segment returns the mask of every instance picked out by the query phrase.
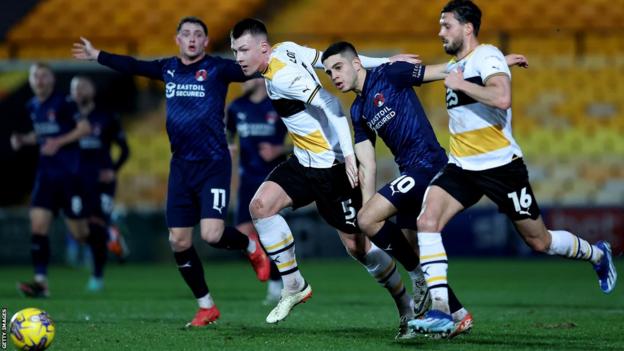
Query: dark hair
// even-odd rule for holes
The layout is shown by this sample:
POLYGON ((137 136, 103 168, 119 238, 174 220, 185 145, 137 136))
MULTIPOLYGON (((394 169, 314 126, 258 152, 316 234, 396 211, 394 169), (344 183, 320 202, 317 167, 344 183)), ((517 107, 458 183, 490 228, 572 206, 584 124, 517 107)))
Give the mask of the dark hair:
POLYGON ((351 54, 355 57, 359 56, 354 46, 350 43, 345 41, 340 41, 342 42, 337 42, 330 45, 323 53, 321 59, 321 63, 331 56, 338 54, 345 54, 343 53, 351 54))
POLYGON ((177 27, 176 32, 180 31, 183 25, 183 24, 188 23, 196 24, 202 27, 203 31, 206 36, 208 35, 208 30, 206 25, 200 18, 193 16, 187 16, 182 18, 179 22, 177 27))
POLYGON ((478 36, 479 31, 481 22, 481 17, 482 13, 478 6, 470 0, 450 0, 445 6, 440 13, 448 12, 452 12, 455 16, 458 21, 463 24, 467 23, 471 23, 473 25, 474 31, 475 36, 478 36))
POLYGON ((253 36, 258 35, 262 35, 268 38, 268 33, 265 24, 261 21, 257 19, 253 18, 245 18, 234 25, 234 26, 230 32, 231 39, 237 39, 247 33, 251 34, 253 36))

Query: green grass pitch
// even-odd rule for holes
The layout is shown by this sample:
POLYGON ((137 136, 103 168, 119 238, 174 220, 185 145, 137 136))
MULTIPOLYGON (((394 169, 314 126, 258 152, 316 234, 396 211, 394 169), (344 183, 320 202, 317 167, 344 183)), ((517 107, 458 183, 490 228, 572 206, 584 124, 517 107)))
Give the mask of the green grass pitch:
MULTIPOLYGON (((378 350, 624 350, 624 288, 621 283, 610 296, 602 294, 589 264, 558 259, 534 260, 451 260, 449 277, 459 297, 476 319, 472 334, 449 340, 434 340, 423 338, 399 342, 393 341, 399 321, 392 300, 365 272, 354 260, 300 260, 299 265, 304 275, 313 287, 313 297, 306 303, 296 307, 285 321, 277 325, 268 325, 263 321, 271 307, 261 305, 266 286, 256 281, 250 267, 244 262, 205 262, 206 279, 222 315, 216 324, 201 329, 183 330, 183 325, 192 318, 196 308, 195 300, 185 286, 174 265, 111 265, 107 272, 106 290, 98 295, 84 292, 88 272, 60 267, 50 267, 52 297, 45 300, 29 300, 16 294, 15 281, 31 277, 30 267, 0 267, 0 305, 8 309, 8 316, 25 307, 38 307, 48 311, 57 324, 57 335, 50 350, 378 350)), ((620 272, 624 272, 622 261, 617 261, 620 272)))

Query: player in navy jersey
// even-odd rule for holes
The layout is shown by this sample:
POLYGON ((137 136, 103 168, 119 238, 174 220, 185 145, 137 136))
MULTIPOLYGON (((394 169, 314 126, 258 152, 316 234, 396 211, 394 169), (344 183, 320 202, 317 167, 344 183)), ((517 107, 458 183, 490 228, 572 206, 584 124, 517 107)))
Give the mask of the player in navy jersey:
POLYGON ((167 104, 166 128, 170 140, 172 154, 168 186, 166 214, 170 242, 180 273, 198 301, 199 309, 189 326, 203 326, 214 322, 220 315, 206 285, 202 264, 192 244, 192 229, 199 222, 202 239, 215 247, 246 252, 259 279, 264 282, 269 276, 270 264, 256 237, 248 237, 234 228, 225 226, 224 221, 227 214, 231 173, 231 160, 226 141, 224 119, 225 99, 229 83, 247 80, 240 67, 232 60, 207 55, 205 51, 209 40, 206 25, 197 17, 185 17, 178 23, 176 41, 179 48, 179 56, 150 61, 143 61, 127 56, 113 54, 98 50, 85 38, 81 38, 82 42, 74 44, 73 53, 75 58, 85 60, 96 60, 101 64, 127 74, 133 74, 164 81, 167 104))
MULTIPOLYGON (((369 70, 363 68, 353 45, 345 42, 338 42, 328 47, 323 53, 322 61, 335 86, 343 92, 354 91, 358 95, 351 106, 351 116, 355 137, 355 152, 359 162, 359 178, 364 204, 358 214, 358 222, 361 229, 372 241, 383 245, 387 248, 397 249, 396 240, 405 240, 400 230, 411 231, 405 235, 414 235, 416 228, 416 220, 425 190, 431 179, 447 161, 445 152, 438 142, 422 107, 411 86, 422 83, 426 70, 421 65, 404 62, 385 64, 369 70), (383 187, 375 194, 375 180, 376 166, 374 146, 377 134, 384 141, 394 155, 401 175, 383 187), (396 214, 398 219, 396 224, 386 219, 396 214)), ((468 328, 457 333, 470 330, 472 318, 450 290, 457 326, 464 325, 468 328), (470 323, 460 323, 465 317, 470 323)), ((418 256, 409 244, 405 253, 418 262, 418 256)), ((417 288, 427 291, 427 285, 422 276, 417 288)), ((440 73, 426 77, 430 80, 443 78, 440 73)))
POLYGON ((86 289, 93 292, 100 291, 103 287, 103 271, 107 256, 108 227, 113 207, 113 201, 116 184, 116 174, 129 157, 129 148, 119 119, 109 112, 95 107, 95 86, 92 80, 84 76, 76 76, 71 80, 70 89, 71 98, 76 104, 82 116, 88 117, 91 127, 91 133, 80 139, 81 157, 80 173, 84 188, 89 190, 85 195, 84 203, 89 217, 89 230, 97 246, 97 250, 93 251, 93 273, 86 289), (117 144, 121 150, 119 156, 114 163, 109 152, 113 143, 117 144))
MULTIPOLYGON (((274 108, 267 94, 264 79, 259 78, 249 80, 243 84, 243 95, 231 103, 227 110, 227 127, 230 150, 234 152, 238 151, 239 163, 239 183, 237 205, 235 216, 235 225, 238 230, 248 235, 255 232, 249 211, 249 205, 254 194, 273 168, 285 160, 284 151, 284 141, 287 130, 274 108), (239 142, 238 147, 234 142, 234 135, 238 135, 239 142)), ((272 262, 270 279, 268 283, 267 294, 264 304, 273 304, 279 300, 282 287, 281 277, 276 266, 272 262)))
MULTIPOLYGON (((358 95, 351 106, 351 117, 355 135, 355 152, 359 162, 359 175, 364 204, 358 215, 358 222, 363 232, 374 242, 380 242, 398 235, 402 231, 411 238, 416 237, 417 219, 425 190, 432 179, 447 162, 445 151, 439 144, 419 100, 412 87, 426 81, 442 80, 445 76, 445 65, 430 65, 426 66, 404 62, 385 64, 370 70, 364 69, 353 45, 346 42, 338 42, 330 46, 323 54, 322 61, 335 86, 343 92, 353 91, 358 95), (375 194, 375 178, 376 166, 374 146, 378 135, 392 151, 401 174, 383 187, 375 194), (386 219, 397 214, 397 225, 386 219)), ((464 308, 449 287, 451 308, 456 325, 453 336, 471 329, 472 317, 464 308)), ((517 55, 509 55, 510 65, 522 61, 524 57, 517 55)), ((419 287, 426 290, 427 282, 423 280, 419 287)), ((388 240, 387 244, 394 249, 398 247, 388 240)), ((412 256, 418 261, 415 251, 412 256)))
POLYGON ((16 133, 11 136, 12 149, 18 150, 25 145, 39 145, 40 154, 34 188, 31 197, 31 205, 29 213, 31 224, 31 252, 35 275, 33 283, 18 283, 18 289, 25 295, 31 297, 45 297, 49 295, 47 276, 47 269, 50 258, 50 244, 48 232, 54 216, 62 209, 68 226, 79 242, 86 240, 93 246, 86 219, 84 218, 83 195, 79 179, 80 153, 78 140, 90 132, 89 122, 77 111, 76 106, 63 95, 54 91, 55 77, 49 65, 42 63, 36 63, 30 67, 29 82, 35 96, 29 102, 27 107, 34 130, 24 134, 16 133))

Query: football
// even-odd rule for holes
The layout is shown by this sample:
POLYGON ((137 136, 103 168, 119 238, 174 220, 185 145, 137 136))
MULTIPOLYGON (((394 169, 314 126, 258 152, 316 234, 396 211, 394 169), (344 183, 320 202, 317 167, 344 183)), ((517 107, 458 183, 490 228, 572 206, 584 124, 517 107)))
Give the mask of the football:
POLYGON ((50 317, 47 312, 36 308, 27 308, 17 312, 11 319, 10 324, 10 337, 15 346, 20 350, 44 350, 48 348, 54 339, 55 333, 55 325, 53 321, 50 317))

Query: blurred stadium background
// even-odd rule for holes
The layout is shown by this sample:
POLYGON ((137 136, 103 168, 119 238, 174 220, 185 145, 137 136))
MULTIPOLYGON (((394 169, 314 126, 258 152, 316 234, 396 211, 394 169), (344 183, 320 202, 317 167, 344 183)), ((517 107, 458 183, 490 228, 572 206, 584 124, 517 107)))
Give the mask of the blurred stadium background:
MULTIPOLYGON (((400 52, 418 53, 426 64, 448 61, 437 36, 439 12, 446 1, 386 0, 371 2, 352 0, 297 0, 289 1, 243 0, 25 0, 0 2, 0 162, 3 166, 0 179, 0 263, 25 263, 29 262, 27 207, 37 152, 11 152, 9 138, 15 118, 24 114, 23 104, 32 95, 27 82, 27 68, 32 61, 50 61, 57 73, 57 89, 67 92, 70 77, 83 72, 97 80, 99 103, 121 113, 131 149, 131 158, 119 175, 116 210, 132 250, 131 261, 170 260, 163 211, 169 159, 168 141, 164 130, 165 104, 162 84, 141 78, 122 76, 96 64, 85 64, 71 60, 70 45, 83 35, 103 50, 149 58, 177 55, 174 37, 177 20, 186 15, 200 16, 209 25, 210 53, 230 58, 228 30, 239 19, 253 15, 266 21, 273 43, 288 40, 321 49, 340 38, 352 41, 360 51, 369 55, 389 55, 400 52)), ((513 69, 513 118, 515 135, 525 154, 534 189, 549 227, 571 229, 590 240, 607 239, 621 252, 624 240, 624 0, 477 1, 484 13, 480 41, 497 45, 506 53, 520 53, 529 57, 529 70, 513 69)), ((450 255, 531 255, 506 220, 485 200, 453 221, 446 239, 450 255)), ((311 208, 289 214, 298 243, 298 253, 304 256, 345 256, 344 250, 331 229, 322 223, 311 208)), ((443 146, 448 146, 447 120, 442 82, 416 89, 443 146)), ((379 150, 379 184, 396 176, 396 169, 387 150, 379 150)), ((55 227, 53 257, 58 263, 62 258, 62 223, 55 227)), ((347 109, 354 96, 338 94, 321 72, 326 88, 337 93, 347 109)), ((229 100, 240 94, 240 86, 231 86, 229 100)), ((226 255, 222 250, 211 257, 226 255)))

